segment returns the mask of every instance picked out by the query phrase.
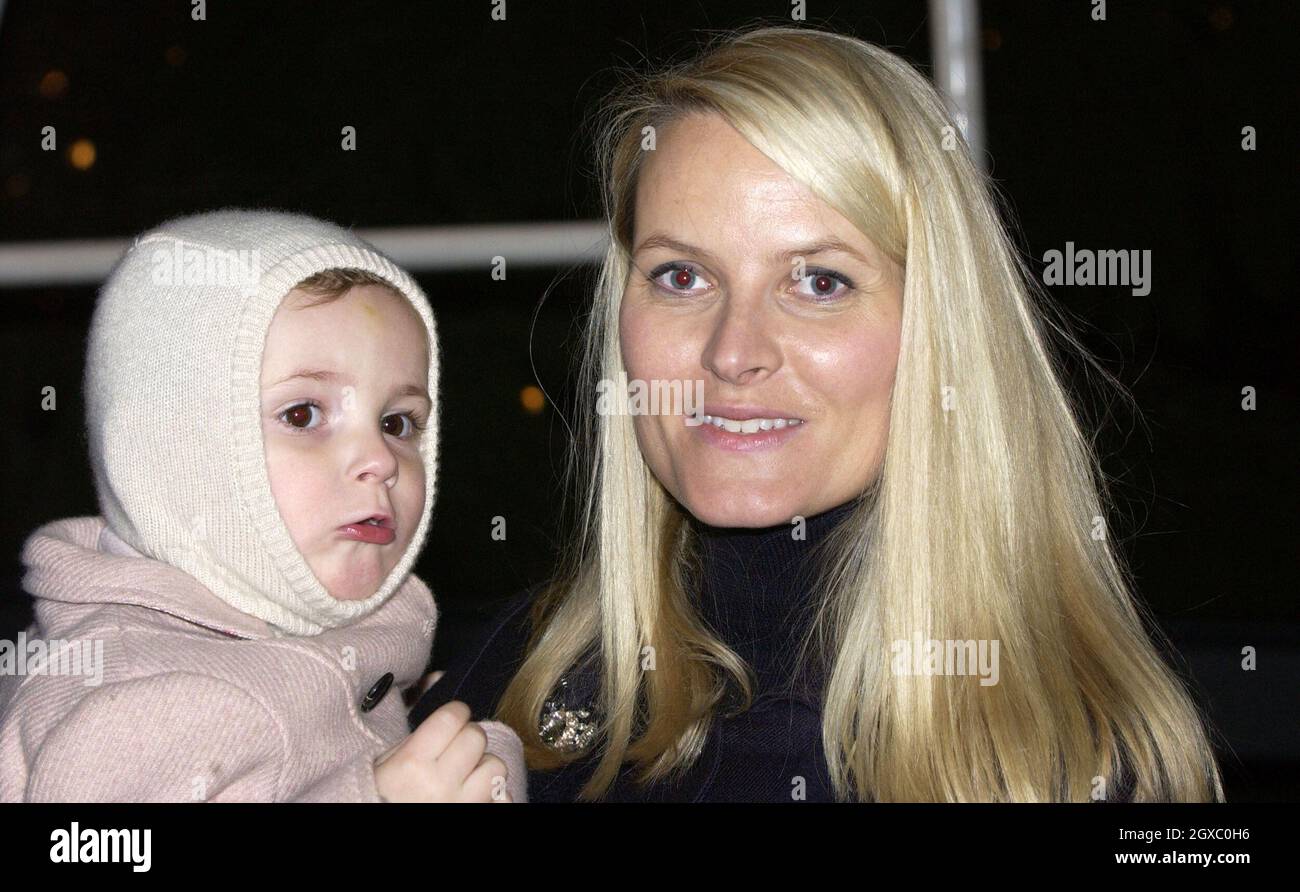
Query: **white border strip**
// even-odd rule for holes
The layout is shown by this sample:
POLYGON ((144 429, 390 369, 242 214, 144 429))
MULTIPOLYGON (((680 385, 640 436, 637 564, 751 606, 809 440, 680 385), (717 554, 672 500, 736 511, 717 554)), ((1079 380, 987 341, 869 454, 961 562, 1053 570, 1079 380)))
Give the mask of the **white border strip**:
MULTIPOLYGON (((599 262, 606 247, 606 226, 597 221, 445 227, 398 227, 355 230, 358 234, 402 266, 414 272, 469 270, 490 271, 494 256, 504 257, 510 267, 546 267, 599 262)), ((69 240, 0 244, 0 288, 99 284, 130 245, 130 239, 105 239, 97 240, 69 240)))

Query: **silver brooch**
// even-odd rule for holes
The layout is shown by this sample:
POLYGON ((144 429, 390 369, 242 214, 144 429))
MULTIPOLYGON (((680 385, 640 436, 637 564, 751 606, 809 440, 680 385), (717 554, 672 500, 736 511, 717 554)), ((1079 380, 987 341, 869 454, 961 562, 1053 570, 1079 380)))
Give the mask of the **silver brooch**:
POLYGON ((550 747, 561 752, 576 752, 586 749, 594 738, 598 728, 597 712, 592 703, 575 708, 568 704, 568 679, 562 676, 559 680, 556 694, 546 700, 543 707, 539 725, 539 733, 542 740, 550 747))

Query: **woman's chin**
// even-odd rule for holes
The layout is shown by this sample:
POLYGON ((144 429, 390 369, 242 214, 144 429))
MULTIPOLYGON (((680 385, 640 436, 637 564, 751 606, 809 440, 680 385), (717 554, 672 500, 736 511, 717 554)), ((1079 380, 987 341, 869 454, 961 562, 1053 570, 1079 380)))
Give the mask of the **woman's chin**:
POLYGON ((759 528, 789 523, 797 513, 796 502, 787 495, 766 499, 753 491, 743 492, 737 487, 731 486, 683 502, 683 506, 700 522, 714 527, 738 527, 759 528))

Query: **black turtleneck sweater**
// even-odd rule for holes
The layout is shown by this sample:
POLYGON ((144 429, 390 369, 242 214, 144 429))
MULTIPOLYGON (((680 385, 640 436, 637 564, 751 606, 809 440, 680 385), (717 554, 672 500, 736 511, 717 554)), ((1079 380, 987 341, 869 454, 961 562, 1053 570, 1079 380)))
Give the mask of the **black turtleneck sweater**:
MULTIPOLYGON (((804 539, 793 538, 794 525, 788 523, 762 529, 710 527, 692 519, 700 545, 701 576, 694 593, 701 615, 718 636, 752 668, 758 681, 750 708, 736 716, 716 715, 702 753, 690 770, 676 781, 662 781, 647 787, 637 784, 628 765, 605 794, 603 801, 688 801, 751 802, 834 801, 822 747, 820 697, 823 674, 815 662, 796 667, 794 654, 810 626, 815 608, 811 551, 856 505, 851 501, 806 519, 804 539)), ((461 700, 470 706, 475 719, 489 716, 521 660, 528 633, 527 616, 536 588, 508 600, 500 612, 451 659, 442 678, 419 700, 410 715, 412 729, 446 701, 461 700)), ((551 772, 530 771, 528 785, 529 802, 573 801, 596 764, 590 757, 551 772)), ((592 694, 598 681, 593 675, 574 677, 570 690, 575 703, 592 694)))

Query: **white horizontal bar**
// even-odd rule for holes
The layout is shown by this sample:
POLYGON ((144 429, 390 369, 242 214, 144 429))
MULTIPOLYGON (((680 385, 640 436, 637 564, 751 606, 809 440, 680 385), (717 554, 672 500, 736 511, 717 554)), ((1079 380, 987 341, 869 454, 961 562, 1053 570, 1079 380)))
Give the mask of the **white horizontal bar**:
MULTIPOLYGON (((494 256, 505 257, 508 267, 564 266, 570 264, 595 262, 602 256, 606 242, 606 225, 598 221, 560 222, 438 227, 395 227, 356 230, 357 234, 393 259, 397 264, 413 272, 489 269, 494 256)), ((25 287, 49 285, 81 285, 101 283, 131 243, 131 239, 103 239, 95 240, 40 241, 0 244, 0 287, 25 287)))
POLYGON ((985 153, 985 120, 983 96, 982 41, 979 20, 979 7, 976 0, 929 0, 929 11, 933 69, 933 81, 945 98, 970 148, 972 159, 978 167, 987 168, 985 153))

